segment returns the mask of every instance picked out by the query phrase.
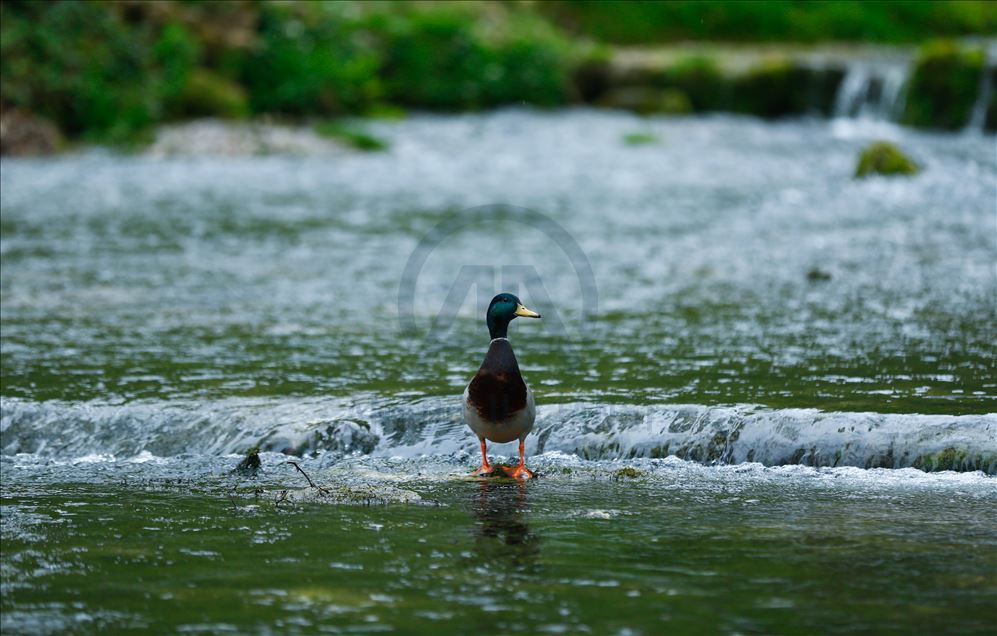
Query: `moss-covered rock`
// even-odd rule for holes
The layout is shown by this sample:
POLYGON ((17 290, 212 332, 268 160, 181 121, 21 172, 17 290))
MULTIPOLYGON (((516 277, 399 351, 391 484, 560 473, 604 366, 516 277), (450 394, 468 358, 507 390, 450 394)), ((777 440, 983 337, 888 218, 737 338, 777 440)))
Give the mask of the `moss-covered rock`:
POLYGON ((877 141, 864 150, 860 156, 855 175, 857 179, 873 174, 886 175, 913 175, 920 171, 919 166, 902 152, 896 145, 885 141, 877 141))
POLYGON ((624 144, 632 146, 636 146, 654 144, 659 142, 659 138, 651 132, 633 132, 624 135, 622 139, 624 144))
POLYGON ((695 55, 669 60, 641 59, 622 61, 608 76, 609 87, 602 92, 600 101, 640 112, 698 112, 719 111, 736 112, 770 118, 802 114, 810 112, 829 114, 833 108, 836 93, 844 77, 844 69, 836 67, 818 67, 796 61, 789 57, 760 59, 747 68, 729 63, 724 67, 711 56, 695 55))
POLYGON ((675 89, 664 89, 647 86, 631 86, 615 88, 609 91, 600 99, 599 104, 608 108, 616 108, 633 111, 642 114, 682 114, 692 112, 692 107, 688 98, 682 91, 675 89))
POLYGON ((259 447, 253 447, 248 450, 244 458, 238 464, 234 470, 234 472, 244 475, 249 476, 255 475, 260 469, 262 465, 259 455, 260 450, 259 447))
POLYGON ((953 447, 949 447, 937 452, 919 456, 911 463, 912 467, 929 472, 950 470, 957 471, 982 471, 989 475, 997 474, 997 454, 989 453, 973 453, 953 447))
POLYGON ((637 479, 646 476, 646 473, 633 467, 624 467, 614 472, 612 476, 614 480, 633 479, 637 479))
POLYGON ((724 104, 728 103, 731 90, 729 79, 724 77, 716 63, 708 57, 693 56, 679 61, 663 72, 657 82, 661 87, 680 91, 687 96, 691 109, 695 111, 723 110, 724 104))
POLYGON ((948 129, 959 129, 967 124, 976 99, 984 66, 984 54, 981 49, 965 47, 949 41, 934 42, 923 48, 918 55, 907 89, 907 97, 902 121, 909 125, 948 129))
POLYGON ((826 112, 833 98, 828 98, 833 92, 827 80, 835 76, 821 70, 793 63, 787 60, 771 60, 751 69, 743 75, 734 79, 730 109, 739 112, 770 118, 801 114, 811 111, 826 112))
POLYGON ((607 49, 601 47, 592 50, 579 58, 572 69, 571 78, 574 96, 578 100, 588 103, 593 103, 598 101, 612 85, 611 68, 610 61, 611 55, 607 49))

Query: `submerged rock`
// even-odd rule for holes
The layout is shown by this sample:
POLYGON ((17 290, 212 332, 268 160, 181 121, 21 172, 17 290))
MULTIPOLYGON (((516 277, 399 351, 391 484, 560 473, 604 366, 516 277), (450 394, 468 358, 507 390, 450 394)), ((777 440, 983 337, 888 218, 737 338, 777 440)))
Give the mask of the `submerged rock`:
POLYGON ((860 156, 856 170, 855 177, 860 178, 873 174, 886 175, 910 175, 917 174, 921 168, 895 145, 885 141, 877 141, 864 150, 860 156))
POLYGON ((261 461, 259 455, 260 450, 257 446, 248 450, 245 457, 241 460, 233 471, 243 475, 255 475, 261 467, 261 461))
POLYGON ((420 504, 429 504, 418 493, 386 484, 374 484, 359 486, 347 486, 343 485, 327 486, 318 485, 314 487, 282 490, 274 493, 274 503, 278 505, 285 503, 307 504, 311 503, 341 505, 361 505, 420 504))
POLYGON ((809 282, 825 282, 831 280, 832 276, 831 273, 816 267, 814 267, 807 272, 806 277, 809 282))

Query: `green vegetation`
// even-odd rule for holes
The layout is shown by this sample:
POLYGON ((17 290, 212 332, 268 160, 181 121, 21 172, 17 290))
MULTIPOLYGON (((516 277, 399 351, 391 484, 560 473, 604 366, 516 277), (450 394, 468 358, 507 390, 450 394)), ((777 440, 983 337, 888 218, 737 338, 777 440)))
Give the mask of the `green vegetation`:
POLYGON ((933 454, 918 456, 912 463, 912 467, 929 472, 938 471, 971 471, 975 470, 992 471, 997 463, 997 457, 990 455, 978 454, 974 455, 959 449, 948 447, 941 451, 933 454))
POLYGON ((176 115, 182 117, 209 117, 213 116, 232 119, 242 118, 248 115, 249 107, 246 94, 242 87, 236 83, 211 71, 204 69, 192 69, 179 96, 176 115))
POLYGON ((909 158, 894 144, 884 141, 874 143, 862 152, 855 174, 856 178, 860 178, 875 174, 882 175, 912 175, 918 173, 920 169, 918 165, 909 158))
POLYGON ((849 0, 834 2, 803 0, 703 0, 699 2, 677 2, 602 0, 579 2, 558 0, 537 4, 543 12, 571 31, 603 41, 624 44, 637 44, 689 40, 779 42, 862 41, 897 43, 916 42, 933 37, 997 33, 997 4, 987 0, 938 2, 849 0))
POLYGON ((908 94, 903 121, 909 125, 938 127, 948 129, 957 129, 966 125, 978 93, 981 75, 984 70, 984 54, 981 49, 962 47, 952 42, 942 41, 931 43, 922 49, 918 56, 908 88, 908 94))
MULTIPOLYGON (((300 119, 361 115, 410 108, 450 111, 489 108, 509 104, 556 106, 575 101, 594 102, 644 113, 678 113, 723 110, 773 117, 810 112, 827 112, 841 78, 840 68, 817 71, 780 59, 734 74, 707 55, 690 56, 632 76, 613 75, 612 51, 602 43, 659 43, 690 39, 776 41, 852 40, 907 42, 942 36, 997 33, 997 4, 982 2, 811 2, 785 1, 465 3, 423 2, 188 2, 124 3, 104 1, 27 2, 11 0, 0 3, 0 106, 53 122, 67 138, 118 142, 136 139, 156 123, 193 117, 241 118, 263 114, 300 119)), ((982 54, 950 44, 937 44, 925 50, 918 61, 904 120, 913 125, 953 128, 965 125, 982 69, 982 54)), ((987 122, 995 126, 997 106, 992 106, 987 122)))
MULTIPOLYGON (((398 106, 445 110, 472 109, 515 103, 551 106, 566 103, 571 95, 571 72, 577 50, 554 26, 533 12, 513 6, 385 3, 153 3, 67 2, 57 3, 3 2, 2 7, 2 53, 0 95, 4 108, 18 108, 54 121, 68 136, 114 141, 132 138, 154 123, 189 117, 239 118, 254 114, 274 114, 288 117, 335 116, 397 110, 398 106)), ((369 148, 369 139, 351 141, 369 148)))
POLYGON ((629 466, 617 470, 613 474, 613 479, 617 480, 630 479, 636 479, 647 476, 645 472, 629 466))
POLYGON ((356 149, 367 151, 379 151, 388 149, 388 144, 384 141, 361 130, 347 126, 335 120, 320 123, 315 125, 315 131, 323 136, 339 140, 356 149))
POLYGON ((376 74, 379 63, 378 53, 370 44, 363 41, 360 21, 349 17, 336 6, 323 3, 300 5, 267 3, 261 6, 256 43, 248 55, 241 59, 240 75, 249 92, 253 112, 279 113, 291 115, 356 113, 379 96, 381 91, 376 74))
POLYGON ((403 105, 446 110, 476 108, 519 102, 548 106, 564 103, 569 95, 570 43, 555 29, 536 15, 524 12, 507 11, 500 22, 488 25, 468 7, 461 5, 443 5, 432 10, 404 7, 399 11, 373 15, 367 24, 378 39, 383 57, 381 73, 386 101, 403 105))
POLYGON ((154 64, 151 38, 145 35, 146 44, 135 46, 140 35, 106 6, 92 3, 17 3, 3 2, 0 7, 0 98, 5 106, 19 107, 54 120, 67 135, 121 138, 159 119, 167 91, 174 88, 161 72, 151 73, 154 64))

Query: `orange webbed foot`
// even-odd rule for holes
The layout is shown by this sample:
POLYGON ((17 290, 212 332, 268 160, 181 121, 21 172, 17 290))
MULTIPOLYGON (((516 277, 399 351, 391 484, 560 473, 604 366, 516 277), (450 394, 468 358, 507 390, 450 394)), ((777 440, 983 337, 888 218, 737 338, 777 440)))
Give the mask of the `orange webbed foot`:
POLYGON ((471 476, 480 477, 487 477, 491 475, 495 470, 495 466, 484 464, 473 472, 471 476))
POLYGON ((534 478, 534 473, 528 469, 525 465, 520 464, 520 465, 513 467, 502 466, 506 475, 516 479, 527 480, 534 478))

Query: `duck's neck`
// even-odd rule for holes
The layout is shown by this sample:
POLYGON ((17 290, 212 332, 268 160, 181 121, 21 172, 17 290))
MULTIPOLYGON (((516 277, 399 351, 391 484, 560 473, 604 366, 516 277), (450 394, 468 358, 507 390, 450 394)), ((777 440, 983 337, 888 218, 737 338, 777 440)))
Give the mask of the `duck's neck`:
POLYGON ((497 338, 507 338, 507 332, 510 320, 494 317, 489 314, 486 318, 486 322, 489 330, 490 338, 493 340, 497 338))

